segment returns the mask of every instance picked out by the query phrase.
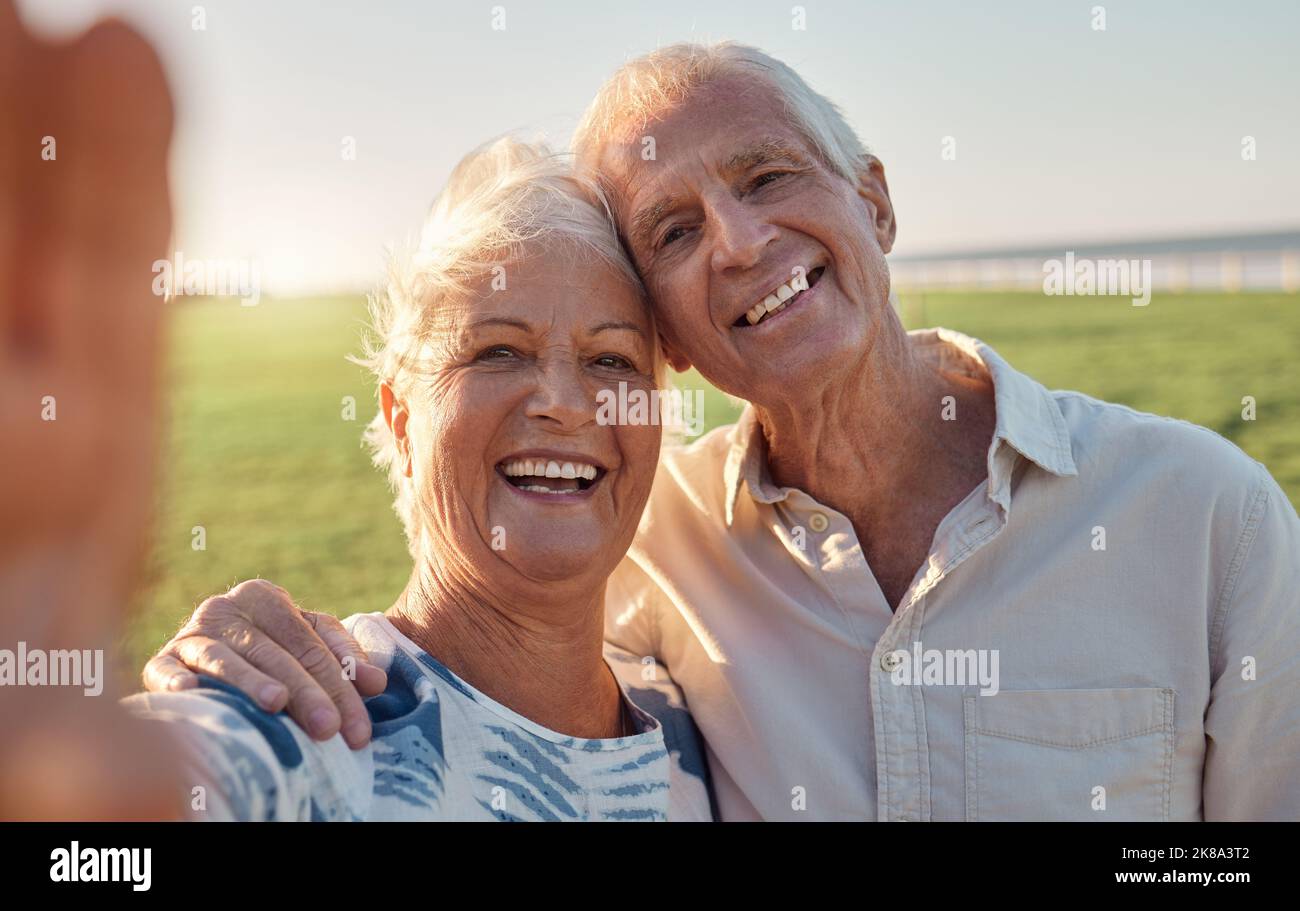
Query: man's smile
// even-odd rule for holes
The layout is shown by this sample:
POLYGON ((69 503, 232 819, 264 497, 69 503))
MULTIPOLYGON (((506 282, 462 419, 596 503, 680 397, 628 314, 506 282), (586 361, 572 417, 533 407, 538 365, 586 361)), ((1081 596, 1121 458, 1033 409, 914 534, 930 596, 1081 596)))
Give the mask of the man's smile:
POLYGON ((804 275, 799 269, 793 277, 779 285, 751 307, 733 323, 733 327, 745 329, 767 324, 771 320, 802 303, 822 277, 826 267, 821 265, 804 275))

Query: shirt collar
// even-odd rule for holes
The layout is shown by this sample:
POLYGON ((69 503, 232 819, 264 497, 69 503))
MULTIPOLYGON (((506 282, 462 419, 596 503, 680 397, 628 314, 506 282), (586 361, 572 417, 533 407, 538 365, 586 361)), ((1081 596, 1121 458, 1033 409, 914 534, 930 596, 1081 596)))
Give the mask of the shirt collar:
MULTIPOLYGON (((1072 452, 1068 427, 1053 395, 1041 384, 1013 368, 984 342, 951 330, 940 328, 910 331, 912 343, 930 350, 926 352, 953 369, 962 369, 962 359, 972 359, 987 370, 994 388, 996 424, 988 455, 989 497, 1009 509, 1010 476, 1017 460, 1000 457, 1005 446, 1056 476, 1069 477, 1078 475, 1072 452)), ((753 406, 747 405, 733 430, 730 448, 724 468, 725 517, 728 527, 733 523, 735 506, 742 486, 747 486, 752 498, 761 504, 783 501, 791 489, 776 487, 771 478, 766 459, 766 443, 753 406)))
POLYGON ((766 443, 753 404, 747 404, 732 431, 731 444, 724 468, 725 518, 728 528, 733 524, 735 507, 742 485, 747 486, 752 497, 758 502, 767 503, 777 502, 785 498, 786 492, 775 487, 771 480, 766 457, 766 443))

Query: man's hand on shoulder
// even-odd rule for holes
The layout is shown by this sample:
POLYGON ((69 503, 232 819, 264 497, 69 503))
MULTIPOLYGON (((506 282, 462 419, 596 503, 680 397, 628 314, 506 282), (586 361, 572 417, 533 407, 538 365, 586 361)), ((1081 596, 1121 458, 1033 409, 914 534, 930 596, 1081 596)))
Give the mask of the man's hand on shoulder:
POLYGON ((356 750, 370 741, 371 725, 361 697, 382 694, 388 682, 384 671, 370 663, 366 653, 333 615, 299 610, 287 591, 265 580, 255 578, 202 602, 174 637, 147 664, 142 675, 146 689, 155 692, 177 691, 197 686, 199 674, 206 674, 241 689, 268 712, 284 711, 316 740, 326 740, 341 731, 348 745, 356 750))

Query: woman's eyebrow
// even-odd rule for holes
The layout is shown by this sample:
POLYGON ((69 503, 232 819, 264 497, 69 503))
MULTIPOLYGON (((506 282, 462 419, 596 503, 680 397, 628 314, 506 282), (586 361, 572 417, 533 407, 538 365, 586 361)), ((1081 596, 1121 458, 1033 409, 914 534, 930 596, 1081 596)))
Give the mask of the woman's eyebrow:
MULTIPOLYGON (((470 323, 468 328, 474 330, 491 326, 507 326, 519 329, 526 332, 531 332, 533 327, 523 320, 501 317, 484 317, 470 323)), ((594 335, 607 331, 630 331, 644 336, 645 332, 639 325, 626 321, 605 321, 594 326, 587 330, 589 334, 594 335)))
POLYGON ((475 320, 469 324, 469 329, 474 330, 490 326, 508 326, 520 329, 525 332, 531 332, 532 328, 529 324, 521 320, 501 317, 487 317, 475 320))
POLYGON ((589 334, 594 335, 606 331, 613 331, 617 330, 634 332, 644 336, 645 334, 642 328, 633 323, 622 321, 612 321, 598 324, 590 329, 589 334))

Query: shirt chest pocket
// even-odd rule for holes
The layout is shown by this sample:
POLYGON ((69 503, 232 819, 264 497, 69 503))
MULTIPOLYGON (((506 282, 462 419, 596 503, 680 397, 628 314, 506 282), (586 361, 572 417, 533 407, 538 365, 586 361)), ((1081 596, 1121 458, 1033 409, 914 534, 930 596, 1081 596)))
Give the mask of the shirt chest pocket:
POLYGON ((1174 740, 1174 690, 1170 688, 1127 688, 1119 689, 1003 691, 991 696, 971 695, 964 698, 966 817, 967 821, 1167 821, 1174 740))

